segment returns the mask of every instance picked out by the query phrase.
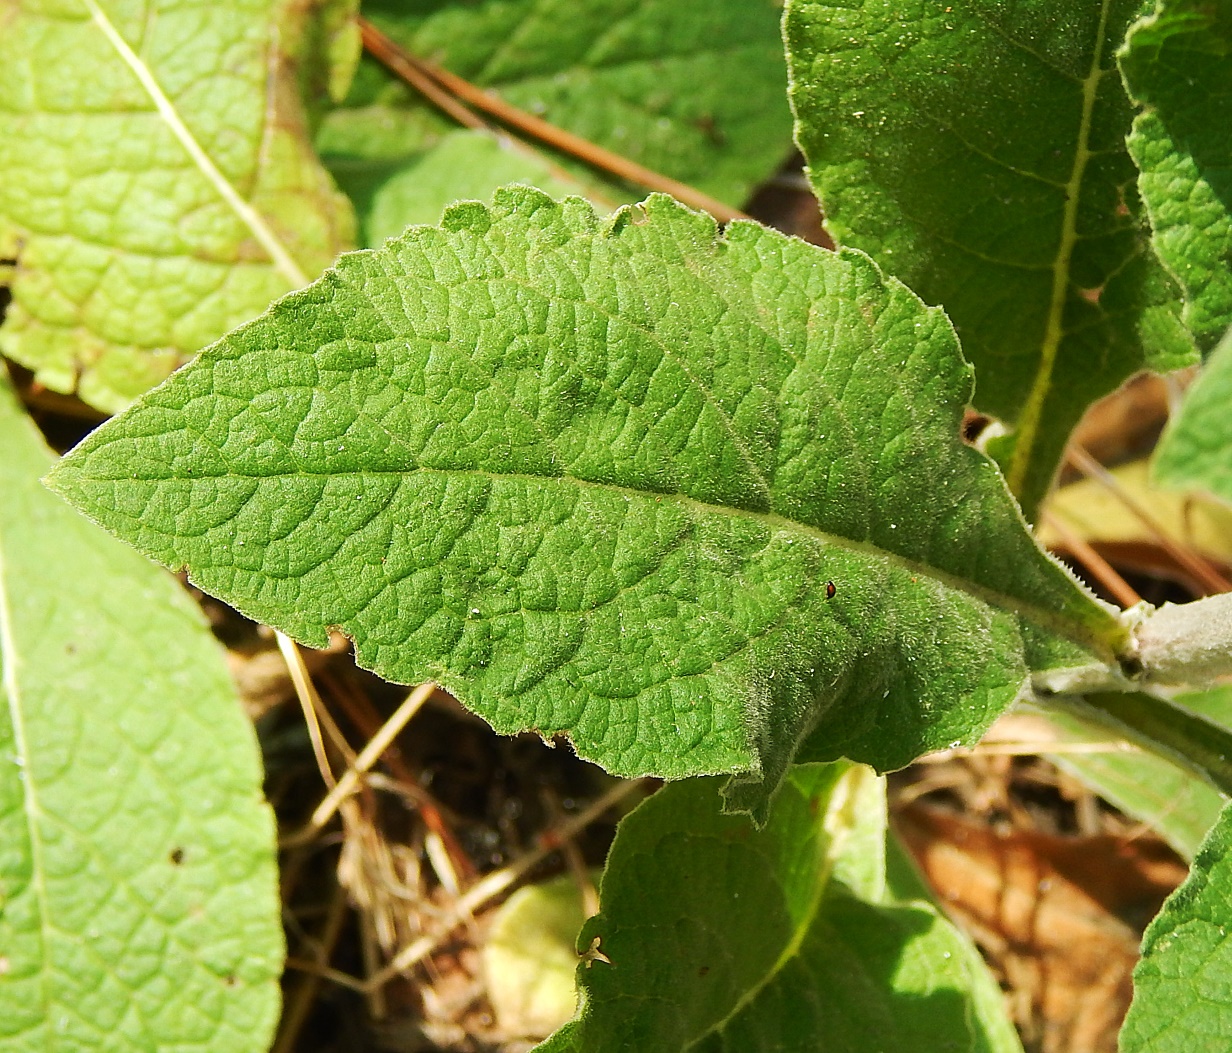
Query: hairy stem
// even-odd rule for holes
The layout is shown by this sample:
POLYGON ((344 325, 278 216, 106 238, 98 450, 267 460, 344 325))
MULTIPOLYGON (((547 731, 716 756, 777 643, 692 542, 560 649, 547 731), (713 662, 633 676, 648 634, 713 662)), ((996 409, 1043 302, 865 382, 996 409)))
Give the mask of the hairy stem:
POLYGON ((1137 627, 1135 633, 1143 681, 1148 684, 1183 686, 1200 686, 1232 674, 1232 593, 1225 593, 1181 605, 1166 605, 1143 620, 1137 627))

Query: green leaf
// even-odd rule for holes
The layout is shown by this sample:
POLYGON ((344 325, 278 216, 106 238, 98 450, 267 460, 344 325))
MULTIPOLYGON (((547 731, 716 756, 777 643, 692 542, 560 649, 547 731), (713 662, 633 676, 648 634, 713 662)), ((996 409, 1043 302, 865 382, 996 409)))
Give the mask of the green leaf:
POLYGON ((236 699, 219 652, 197 608, 174 580, 67 509, 37 482, 53 460, 7 387, 0 392, 0 481, 5 497, 0 506, 0 1036, 5 1053, 76 1053, 81 1050, 145 1051, 192 1048, 207 1053, 265 1051, 277 1019, 282 948, 272 814, 261 798, 261 771, 253 732, 236 699))
POLYGON ((393 681, 437 680, 503 732, 567 733, 581 755, 620 775, 748 772, 773 789, 801 736, 812 732, 811 760, 847 755, 887 769, 952 741, 971 741, 1024 688, 1026 631, 1034 653, 1055 639, 1110 657, 1126 630, 1031 539, 994 466, 958 439, 971 381, 947 321, 857 253, 837 256, 745 221, 718 235, 714 221, 659 195, 603 221, 579 198, 558 204, 526 187, 501 190, 491 210, 475 202, 450 209, 441 228, 414 228, 377 251, 348 255, 313 287, 284 299, 84 441, 49 482, 112 531, 251 615, 317 647, 335 626, 353 637, 359 662, 393 681))
POLYGON ((41 382, 112 412, 160 380, 196 350, 263 310, 273 298, 316 275, 353 241, 351 210, 311 152, 296 80, 297 55, 283 50, 289 43, 313 50, 315 38, 303 21, 317 17, 311 6, 262 0, 186 5, 163 0, 121 6, 112 0, 25 0, 9 4, 0 43, 0 256, 18 257, 0 350, 33 370, 41 382))
MULTIPOLYGON (((1107 752, 1050 751, 1045 744, 1040 747, 1042 754, 1063 770, 1069 772, 1127 814, 1149 825, 1186 859, 1192 859, 1228 800, 1207 782, 1165 756, 1137 749, 1123 750, 1124 741, 1110 737, 1107 729, 1088 723, 1054 706, 1038 712, 1049 723, 1057 742, 1068 745, 1107 745, 1107 752)), ((1232 727, 1232 691, 1221 689, 1179 695, 1174 701, 1228 727, 1232 727)))
POLYGON ((1142 957, 1134 972, 1134 997, 1119 1041, 1123 1053, 1191 1053, 1195 1050, 1224 1048, 1232 1031, 1232 946, 1227 929, 1232 907, 1232 806, 1226 808, 1196 857, 1188 877, 1149 926, 1143 939, 1142 957))
POLYGON ((901 855, 887 863, 884 788, 866 769, 840 764, 795 767, 775 803, 768 825, 757 831, 746 817, 722 815, 719 788, 712 779, 670 785, 645 802, 620 825, 601 886, 602 913, 585 925, 577 946, 591 958, 577 971, 584 1002, 580 1017, 539 1049, 585 1053, 635 1049, 647 1053, 689 1050, 794 1051, 945 1050, 1021 1051, 995 984, 975 949, 925 899, 901 855))
POLYGON ((1132 94, 1147 109, 1135 119, 1128 146, 1141 171, 1138 187, 1154 228, 1157 252, 1186 294, 1184 319, 1204 349, 1212 346, 1232 323, 1232 7, 1198 0, 1161 0, 1152 15, 1135 25, 1120 56, 1121 69, 1132 94))
POLYGON ((1194 489, 1203 491, 1232 504, 1232 419, 1227 412, 1232 393, 1232 329, 1228 334, 1211 355, 1187 393, 1180 412, 1171 418, 1154 453, 1153 472, 1161 484, 1177 489, 1194 489))
POLYGON ((601 207, 600 195, 537 152, 482 131, 458 130, 443 137, 434 147, 408 161, 335 161, 330 170, 355 204, 360 219, 361 241, 374 248, 412 224, 436 224, 447 206, 462 199, 489 201, 499 186, 516 183, 535 186, 552 196, 582 195, 601 207))
MULTIPOLYGON (((791 116, 784 97, 786 79, 779 25, 781 1, 769 0, 487 0, 379 0, 365 5, 365 16, 414 54, 435 61, 524 109, 640 163, 736 205, 781 164, 790 149, 791 116)), ((326 156, 400 157, 425 151, 452 125, 370 59, 364 62, 347 106, 327 118, 317 145, 326 156)))
POLYGON ((1005 456, 1007 480, 1030 517, 1050 484, 1069 432, 1087 405, 1141 368, 1172 369, 1193 359, 1193 350, 1178 317, 1177 289, 1151 251, 1147 226, 1135 213, 1134 166, 1124 146, 1133 113, 1113 64, 1115 51, 1142 0, 1104 0, 1102 4, 1044 0, 1027 5, 956 5, 934 0, 910 8, 868 1, 848 6, 812 0, 789 0, 784 22, 797 136, 832 231, 840 243, 862 248, 929 302, 944 306, 977 373, 976 406, 1013 426, 1014 442, 1005 456))

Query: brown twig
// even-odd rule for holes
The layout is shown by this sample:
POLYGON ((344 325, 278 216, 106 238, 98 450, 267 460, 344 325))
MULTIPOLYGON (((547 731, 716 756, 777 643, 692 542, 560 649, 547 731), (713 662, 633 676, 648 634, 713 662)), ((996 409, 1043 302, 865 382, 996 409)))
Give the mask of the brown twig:
POLYGON ((1042 519, 1054 531, 1075 559, 1124 607, 1132 607, 1141 602, 1142 598, 1137 593, 1125 580, 1090 544, 1067 525, 1058 515, 1045 512, 1042 519))
POLYGON ((509 103, 450 72, 410 54, 363 17, 358 19, 364 47, 379 61, 436 105, 468 127, 486 127, 469 106, 542 143, 617 178, 651 190, 670 194, 689 206, 709 213, 720 223, 749 218, 746 214, 704 194, 695 188, 668 177, 572 133, 566 131, 509 103))
POLYGON ((1067 452, 1067 458, 1073 466, 1085 476, 1098 482, 1113 494, 1143 525, 1154 537, 1157 542, 1179 565, 1183 567, 1208 594, 1216 594, 1232 590, 1232 584, 1206 561, 1172 539, 1159 524, 1106 468, 1093 458, 1087 450, 1077 443, 1072 443, 1067 452))
MULTIPOLYGON (((421 785, 396 749, 391 749, 383 756, 383 762, 398 782, 397 788, 383 787, 401 795, 420 815, 427 829, 438 836, 449 854, 454 869, 464 881, 469 882, 476 876, 474 865, 458 840, 445 816, 442 805, 421 785)), ((344 707, 349 718, 366 739, 371 739, 381 726, 380 718, 373 704, 362 692, 349 689, 344 681, 325 674, 325 682, 331 686, 331 693, 344 707)))
POLYGON ((371 23, 362 17, 358 19, 363 46, 392 73, 404 81, 459 124, 474 129, 488 129, 489 125, 429 76, 412 57, 371 23))
POLYGON ((373 766, 436 688, 434 684, 426 683, 416 688, 389 719, 369 740, 314 811, 308 823, 302 830, 284 839, 284 847, 294 846, 312 839, 333 816, 341 805, 358 787, 362 776, 373 766))

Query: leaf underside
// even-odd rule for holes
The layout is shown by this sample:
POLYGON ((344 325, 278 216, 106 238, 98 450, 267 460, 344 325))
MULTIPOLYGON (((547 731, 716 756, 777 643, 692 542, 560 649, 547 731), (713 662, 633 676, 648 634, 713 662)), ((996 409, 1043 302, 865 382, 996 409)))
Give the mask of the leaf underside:
POLYGON ((660 195, 602 222, 584 202, 511 187, 492 206, 456 205, 438 228, 414 228, 379 250, 348 255, 319 281, 235 332, 89 438, 48 477, 51 485, 118 535, 253 616, 317 647, 335 626, 354 638, 358 662, 395 681, 437 680, 503 732, 567 733, 580 754, 621 775, 750 772, 774 787, 801 737, 812 731, 813 757, 847 755, 892 768, 931 748, 975 737, 1020 691, 1026 672, 1023 633, 1110 653, 1122 631, 1115 618, 1033 543, 994 465, 958 440, 971 378, 947 321, 859 254, 833 255, 747 222, 718 235, 713 222, 660 195))
POLYGON ((8 1053, 78 1053, 82 1050, 194 1049, 204 1053, 263 1053, 277 1023, 283 943, 277 892, 273 816, 261 797, 261 771, 253 731, 237 700, 217 645, 192 601, 172 578, 68 509, 37 482, 53 459, 7 387, 0 391, 0 486, 0 669, 0 1047, 8 1053))
POLYGON ((159 381, 196 350, 262 311, 272 299, 317 274, 354 241, 352 212, 310 150, 292 56, 275 50, 303 33, 314 5, 286 5, 270 0, 239 0, 223 5, 201 0, 149 0, 126 6, 107 0, 24 0, 9 4, 0 43, 0 257, 17 257, 10 304, 0 334, 0 350, 34 371, 39 382, 57 391, 73 391, 101 410, 113 412, 159 381))
POLYGON ((1178 318, 1177 288, 1150 250, 1148 229, 1136 212, 1135 167, 1123 143, 1133 116, 1113 56, 1141 0, 1106 0, 1100 5, 1047 0, 1027 5, 956 5, 934 0, 909 9, 869 1, 843 7, 815 0, 789 0, 785 24, 796 132, 832 232, 840 243, 863 249, 925 299, 945 307, 977 372, 976 405, 1014 427, 1014 444, 1006 456, 1008 482, 1030 517, 1049 486, 1068 434, 1085 408, 1139 368, 1171 369, 1193 360, 1193 348, 1178 318))

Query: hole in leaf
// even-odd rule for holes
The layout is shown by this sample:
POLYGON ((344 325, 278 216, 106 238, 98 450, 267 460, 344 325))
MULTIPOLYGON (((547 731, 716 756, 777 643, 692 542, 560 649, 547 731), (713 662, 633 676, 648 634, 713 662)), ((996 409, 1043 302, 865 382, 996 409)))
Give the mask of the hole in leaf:
POLYGON ((961 429, 962 440, 969 445, 976 446, 983 434, 990 425, 994 423, 994 418, 984 414, 968 409, 964 414, 961 429))

